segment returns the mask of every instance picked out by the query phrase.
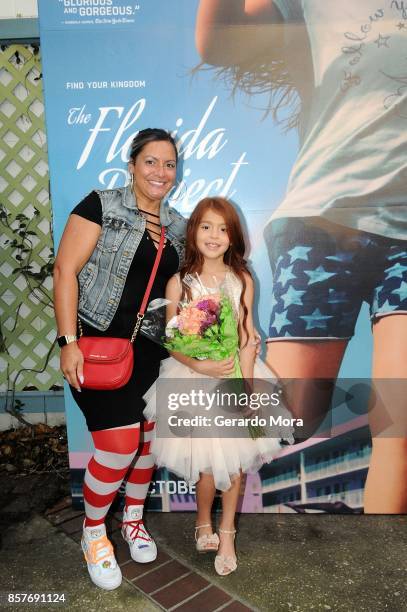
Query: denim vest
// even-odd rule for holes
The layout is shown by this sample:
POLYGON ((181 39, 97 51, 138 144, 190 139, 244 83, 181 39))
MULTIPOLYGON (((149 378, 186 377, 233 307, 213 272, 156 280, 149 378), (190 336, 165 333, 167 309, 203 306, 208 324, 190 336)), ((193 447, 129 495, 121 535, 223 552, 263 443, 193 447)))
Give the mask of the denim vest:
MULTIPOLYGON (((96 191, 100 198, 102 206, 102 230, 95 248, 89 259, 78 275, 79 293, 78 316, 86 323, 102 331, 106 330, 112 321, 118 307, 131 263, 145 231, 146 221, 144 216, 139 213, 133 193, 129 186, 115 189, 96 191)), ((162 201, 160 208, 160 222, 166 229, 166 236, 172 243, 177 252, 180 264, 182 263, 184 256, 186 221, 181 214, 162 201)))

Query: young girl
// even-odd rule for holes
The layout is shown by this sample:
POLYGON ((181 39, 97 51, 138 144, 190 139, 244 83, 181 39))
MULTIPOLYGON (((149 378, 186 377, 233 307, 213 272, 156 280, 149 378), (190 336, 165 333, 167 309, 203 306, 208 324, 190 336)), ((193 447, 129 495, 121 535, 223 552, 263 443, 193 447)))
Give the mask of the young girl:
MULTIPOLYGON (((190 482, 196 482, 197 517, 195 533, 196 547, 199 552, 218 551, 215 561, 215 569, 219 575, 226 575, 236 570, 237 565, 234 544, 235 531, 234 522, 240 488, 241 472, 258 470, 263 463, 270 461, 280 449, 280 439, 263 437, 258 439, 202 438, 157 438, 153 441, 152 450, 157 466, 163 466, 190 482), (222 516, 220 521, 219 536, 211 530, 211 511, 216 489, 222 490, 222 516)), ((228 201, 219 197, 203 199, 197 206, 188 221, 187 230, 185 263, 180 272, 173 276, 167 284, 166 297, 171 303, 167 307, 167 321, 175 315, 180 300, 191 299, 222 291, 230 298, 235 312, 239 335, 239 359, 243 377, 247 379, 273 377, 271 370, 256 358, 256 342, 252 314, 254 287, 252 277, 244 260, 245 245, 241 225, 236 211, 228 201), (190 280, 188 289, 183 281, 187 275, 190 280)), ((160 378, 224 378, 234 375, 234 355, 219 362, 211 359, 199 360, 179 353, 173 353, 170 358, 162 362, 160 378)), ((144 413, 147 419, 155 420, 155 389, 153 386, 144 397, 147 403, 144 413)))

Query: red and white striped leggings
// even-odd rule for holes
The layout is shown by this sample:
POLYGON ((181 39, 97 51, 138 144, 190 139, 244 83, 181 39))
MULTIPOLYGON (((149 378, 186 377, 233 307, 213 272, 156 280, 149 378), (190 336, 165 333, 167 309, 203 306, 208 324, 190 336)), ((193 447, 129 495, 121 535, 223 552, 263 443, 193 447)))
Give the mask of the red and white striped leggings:
POLYGON ((145 500, 154 469, 154 460, 149 450, 155 423, 144 423, 97 431, 91 433, 95 448, 95 452, 89 463, 85 474, 83 490, 86 517, 85 526, 94 526, 103 523, 109 509, 124 478, 132 465, 127 479, 125 500, 126 506, 135 505, 144 505, 145 500))

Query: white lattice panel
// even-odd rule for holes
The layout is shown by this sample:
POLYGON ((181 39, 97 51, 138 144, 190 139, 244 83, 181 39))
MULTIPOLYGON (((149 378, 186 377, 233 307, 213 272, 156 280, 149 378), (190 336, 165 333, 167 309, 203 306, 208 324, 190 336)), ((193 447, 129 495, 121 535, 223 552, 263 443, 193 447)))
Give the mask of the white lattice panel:
POLYGON ((30 265, 32 272, 39 272, 53 251, 51 227, 51 210, 48 188, 48 171, 40 58, 33 48, 20 45, 11 45, 0 51, 0 85, 2 92, 0 108, 0 202, 9 214, 9 227, 2 226, 0 244, 2 251, 0 270, 0 314, 2 342, 1 366, 0 390, 4 391, 12 387, 17 376, 15 387, 17 391, 28 387, 43 390, 62 385, 57 349, 49 353, 56 336, 53 308, 46 305, 51 294, 51 277, 45 278, 40 288, 34 288, 38 283, 20 271, 17 257, 22 251, 4 243, 13 240, 22 221, 15 218, 21 213, 29 217, 28 228, 37 234, 29 236, 32 246, 30 265), (49 359, 45 368, 47 355, 49 359))

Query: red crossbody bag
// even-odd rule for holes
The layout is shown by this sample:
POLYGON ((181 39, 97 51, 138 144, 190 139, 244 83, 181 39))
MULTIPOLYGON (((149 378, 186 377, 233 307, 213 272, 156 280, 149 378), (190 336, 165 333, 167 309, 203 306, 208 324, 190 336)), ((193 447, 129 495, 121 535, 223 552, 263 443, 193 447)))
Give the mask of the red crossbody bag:
POLYGON ((84 357, 84 364, 83 368, 84 382, 80 387, 96 390, 115 390, 127 384, 132 373, 134 360, 132 344, 135 340, 142 323, 150 294, 157 272, 165 242, 165 228, 162 227, 159 245, 150 277, 137 317, 136 323, 130 339, 110 337, 83 336, 81 323, 78 318, 80 335, 78 345, 84 357))

